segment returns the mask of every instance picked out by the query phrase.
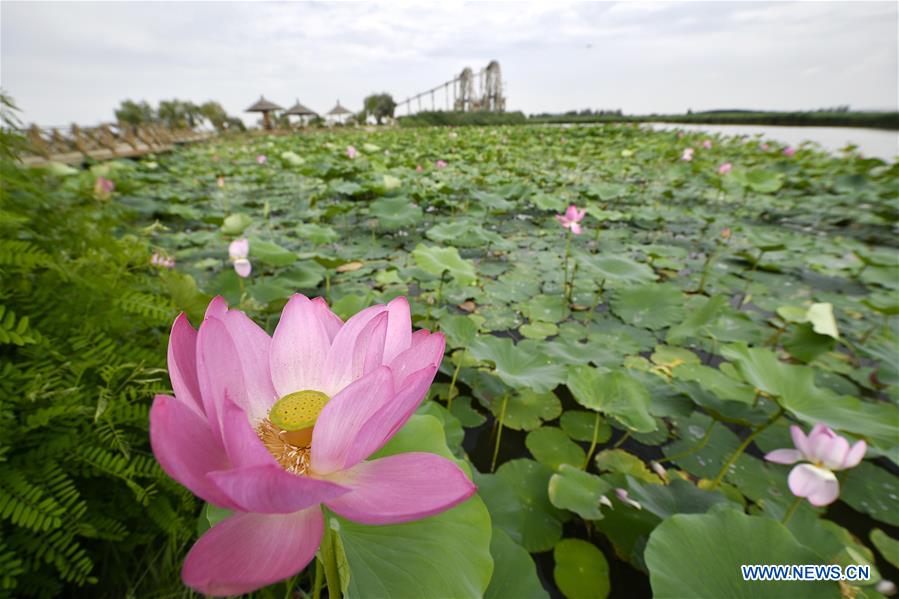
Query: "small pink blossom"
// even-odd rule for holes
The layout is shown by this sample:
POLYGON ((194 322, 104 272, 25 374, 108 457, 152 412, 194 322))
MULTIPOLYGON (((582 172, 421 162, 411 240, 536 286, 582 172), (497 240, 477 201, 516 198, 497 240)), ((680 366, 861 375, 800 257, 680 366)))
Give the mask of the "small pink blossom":
POLYGON ((163 268, 171 269, 175 267, 175 262, 174 258, 166 256, 155 251, 151 257, 150 261, 151 265, 163 268))
POLYGON ((762 151, 767 152, 769 149, 769 145, 766 143, 761 143, 759 147, 762 151))
POLYGON ((799 426, 794 425, 790 427, 793 442, 796 449, 777 449, 765 455, 766 460, 781 464, 793 464, 799 461, 810 462, 797 465, 791 471, 788 478, 789 487, 794 496, 806 498, 814 506, 827 506, 839 497, 839 482, 833 472, 854 467, 860 463, 866 453, 867 445, 862 439, 851 446, 847 440, 822 423, 815 425, 807 437, 799 426))
POLYGON ((108 199, 113 191, 115 190, 115 185, 113 181, 101 176, 98 176, 95 182, 94 191, 95 196, 99 199, 108 199))
POLYGON ((224 188, 225 186, 225 179, 223 176, 219 176, 216 181, 217 186, 220 188, 224 188))
POLYGON ((443 160, 437 160, 435 164, 436 168, 441 169, 443 169, 447 167, 447 163, 443 160))
POLYGON ((353 146, 351 145, 346 147, 346 154, 348 158, 353 159, 357 157, 358 153, 358 150, 353 146))
POLYGON ((717 171, 719 175, 724 175, 731 172, 733 167, 731 163, 727 162, 722 164, 718 167, 717 171))
POLYGON ((783 151, 783 155, 787 157, 791 157, 795 155, 796 151, 796 149, 791 146, 787 146, 783 151))
POLYGON ((327 525, 322 508, 359 524, 374 526, 406 523, 439 514, 469 499, 477 488, 452 460, 427 452, 406 452, 372 458, 411 417, 427 393, 444 355, 445 336, 425 330, 413 331, 408 300, 400 296, 386 305, 369 306, 343 322, 321 298, 310 299, 298 294, 289 298, 272 337, 241 311, 230 309, 220 296, 213 299, 197 332, 183 313, 174 321, 168 346, 168 368, 174 395, 156 395, 150 413, 150 439, 153 453, 165 472, 205 501, 231 511, 231 515, 206 531, 188 552, 181 573, 184 584, 205 595, 241 595, 297 574, 315 557, 327 525))
POLYGON ((229 244, 229 256, 233 264, 235 272, 241 277, 245 278, 249 276, 252 270, 251 262, 248 260, 249 248, 249 242, 246 238, 233 241, 229 244))
POLYGON ((713 146, 712 140, 707 139, 702 142, 702 147, 705 149, 711 149, 713 146))
POLYGON ((642 505, 637 501, 629 498, 628 491, 622 488, 616 488, 615 492, 618 498, 623 502, 637 509, 642 509, 642 505))
POLYGON ((582 229, 579 223, 582 221, 586 214, 586 209, 580 210, 573 204, 569 206, 564 214, 555 215, 556 220, 565 228, 570 229, 573 234, 578 235, 581 233, 582 229))
POLYGON ((257 154, 256 160, 257 164, 262 165, 266 163, 267 161, 267 156, 262 154, 258 155, 257 154))
POLYGON ((692 147, 684 148, 681 158, 682 161, 686 161, 688 162, 693 160, 694 149, 692 147))
POLYGON ((419 173, 423 172, 423 168, 421 165, 417 165, 415 169, 415 171, 419 173))

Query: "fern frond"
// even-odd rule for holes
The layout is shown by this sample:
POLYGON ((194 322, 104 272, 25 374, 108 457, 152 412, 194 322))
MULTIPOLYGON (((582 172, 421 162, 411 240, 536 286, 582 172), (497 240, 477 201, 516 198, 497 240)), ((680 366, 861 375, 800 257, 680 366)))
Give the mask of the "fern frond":
POLYGON ((14 312, 3 305, 0 305, 0 344, 12 344, 20 346, 37 343, 41 337, 36 332, 30 329, 28 316, 21 317, 17 320, 14 312))
POLYGON ((150 320, 162 323, 169 323, 176 315, 176 311, 168 298, 164 298, 153 294, 141 292, 129 292, 119 298, 117 302, 119 307, 127 312, 139 315, 150 320))
POLYGON ((52 260, 51 256, 30 242, 11 239, 0 239, 0 267, 5 266, 11 266, 25 271, 38 267, 45 267, 52 265, 52 260))
POLYGON ((37 532, 47 531, 61 526, 65 513, 65 509, 51 497, 47 497, 41 488, 27 481, 21 470, 15 470, 5 467, 0 470, 0 518, 9 520, 15 525, 37 532))

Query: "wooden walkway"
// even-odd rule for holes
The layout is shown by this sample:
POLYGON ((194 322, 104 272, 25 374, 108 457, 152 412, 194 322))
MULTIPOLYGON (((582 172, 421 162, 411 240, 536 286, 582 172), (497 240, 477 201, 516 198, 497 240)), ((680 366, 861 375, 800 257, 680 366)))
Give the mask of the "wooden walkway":
POLYGON ((82 128, 77 125, 72 125, 69 130, 64 132, 57 128, 42 129, 33 124, 27 131, 29 147, 21 161, 27 166, 38 166, 51 162, 58 162, 66 164, 81 164, 88 160, 102 161, 118 158, 131 158, 153 153, 168 152, 178 145, 206 140, 215 135, 211 133, 200 133, 190 130, 173 130, 157 125, 137 126, 121 125, 103 125, 91 128, 82 128))

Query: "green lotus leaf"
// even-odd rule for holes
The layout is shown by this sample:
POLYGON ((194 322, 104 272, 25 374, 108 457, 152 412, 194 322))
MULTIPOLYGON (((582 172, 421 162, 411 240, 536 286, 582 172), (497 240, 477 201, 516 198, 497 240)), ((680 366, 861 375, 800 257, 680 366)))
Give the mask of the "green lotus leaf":
POLYGON ((536 350, 527 351, 518 346, 510 339, 491 336, 481 336, 471 345, 470 352, 479 360, 493 362, 496 373, 503 382, 514 388, 531 390, 539 393, 551 391, 564 380, 565 370, 562 366, 550 363, 548 359, 536 350))
POLYGON ((649 432, 657 429, 656 423, 648 411, 650 400, 649 392, 641 382, 623 372, 602 373, 598 369, 587 366, 572 366, 568 372, 567 385, 576 399, 582 406, 614 417, 631 429, 638 432, 649 432))
POLYGON ((612 490, 612 486, 598 476, 591 474, 571 465, 563 464, 559 468, 557 473, 553 474, 549 482, 548 493, 550 500, 555 507, 572 511, 587 520, 599 520, 603 518, 603 514, 600 508, 600 499, 612 490))
POLYGON ((757 564, 819 564, 819 558, 795 539, 788 529, 773 519, 761 516, 748 516, 732 509, 721 509, 707 514, 676 514, 667 519, 652 532, 645 550, 645 560, 649 573, 654 597, 680 599, 685 597, 710 598, 730 597, 735 598, 841 598, 840 588, 837 582, 745 581, 741 573, 741 566, 757 564), (722 542, 708 542, 715 538, 722 542))
POLYGON ((684 300, 682 292, 671 283, 626 288, 617 291, 612 302, 612 311, 625 322, 632 325, 653 330, 657 330, 677 323, 683 320, 684 312, 684 300))
POLYGON ((440 277, 447 272, 460 285, 469 285, 475 282, 477 277, 474 265, 470 262, 461 258, 456 248, 448 247, 427 246, 419 244, 413 252, 413 256, 419 267, 431 274, 440 277))
POLYGON ((532 431, 526 437, 525 444, 530 452, 538 462, 556 470, 563 464, 567 464, 580 467, 584 463, 585 457, 583 449, 569 438, 564 432, 557 428, 548 426, 544 426, 532 431))
POLYGON ((564 539, 554 548, 554 578, 559 588, 567 599, 605 599, 609 594, 611 587, 608 562, 602 552, 595 546, 585 541, 577 539, 564 539))

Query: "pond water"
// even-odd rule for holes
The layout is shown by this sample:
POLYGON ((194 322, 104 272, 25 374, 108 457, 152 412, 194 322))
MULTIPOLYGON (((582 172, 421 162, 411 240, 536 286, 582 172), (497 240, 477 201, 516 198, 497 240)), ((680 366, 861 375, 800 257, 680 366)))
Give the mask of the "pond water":
POLYGON ((879 158, 889 162, 894 162, 899 154, 899 132, 888 130, 842 127, 806 127, 747 125, 682 124, 678 123, 652 123, 646 125, 657 130, 666 130, 681 129, 687 131, 706 131, 714 134, 744 136, 759 136, 764 139, 773 140, 792 145, 798 145, 804 141, 814 142, 827 152, 837 154, 849 144, 855 144, 864 156, 879 158))

